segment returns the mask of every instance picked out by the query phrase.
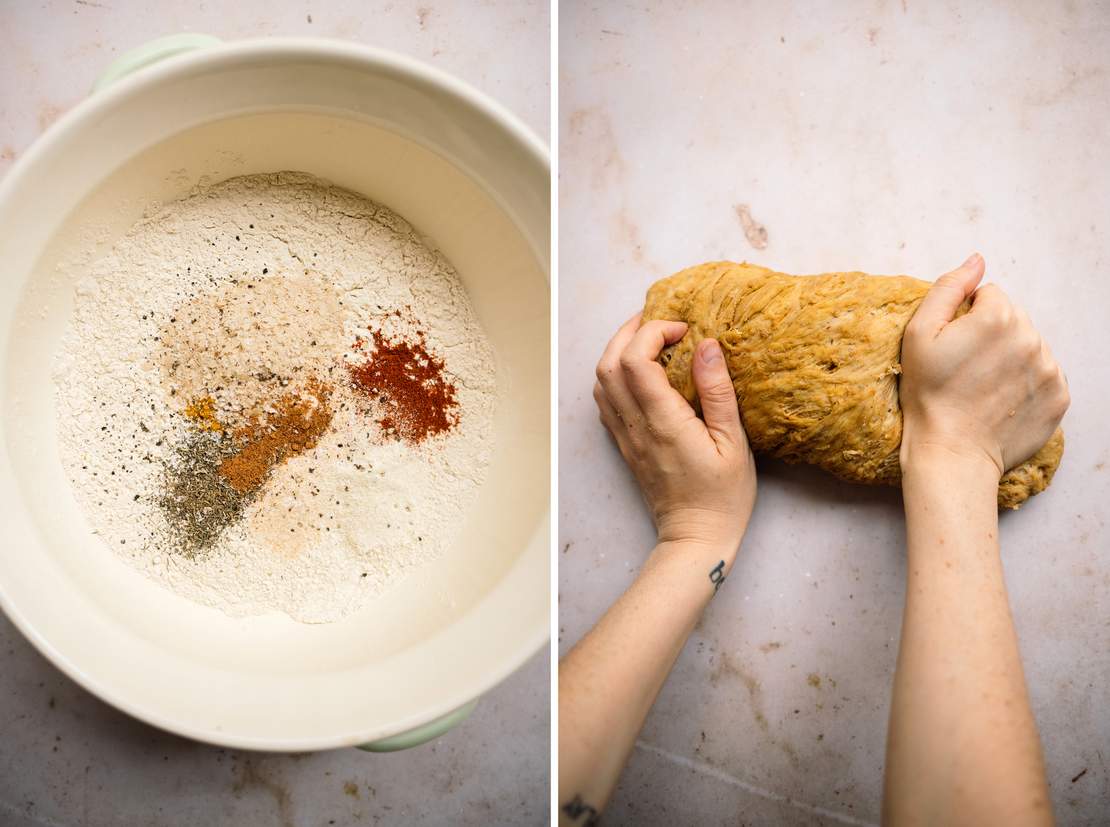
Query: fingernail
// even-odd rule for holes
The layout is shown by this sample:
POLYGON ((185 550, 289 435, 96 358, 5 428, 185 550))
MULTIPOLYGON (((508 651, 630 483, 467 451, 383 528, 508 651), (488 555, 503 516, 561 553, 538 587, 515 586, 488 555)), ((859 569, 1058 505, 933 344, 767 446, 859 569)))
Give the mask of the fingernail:
POLYGON ((970 267, 975 265, 982 258, 980 254, 976 252, 971 255, 960 267, 970 267))
POLYGON ((720 346, 716 339, 708 338, 703 340, 700 346, 700 357, 703 362, 708 365, 712 365, 722 360, 723 356, 720 346))

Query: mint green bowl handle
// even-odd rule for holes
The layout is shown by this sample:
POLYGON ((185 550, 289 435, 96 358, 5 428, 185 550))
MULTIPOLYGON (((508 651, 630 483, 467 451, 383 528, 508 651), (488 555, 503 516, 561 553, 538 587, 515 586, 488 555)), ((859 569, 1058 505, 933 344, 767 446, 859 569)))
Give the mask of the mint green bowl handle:
POLYGON ((130 50, 113 61, 94 83, 92 91, 97 92, 109 86, 123 77, 162 60, 173 56, 197 49, 218 45, 223 41, 213 36, 195 33, 184 33, 161 37, 130 50))
POLYGON ((373 752, 390 752, 408 749, 422 744, 439 737, 465 720, 476 707, 479 700, 475 699, 461 707, 428 723, 408 731, 367 744, 358 745, 358 749, 373 752))

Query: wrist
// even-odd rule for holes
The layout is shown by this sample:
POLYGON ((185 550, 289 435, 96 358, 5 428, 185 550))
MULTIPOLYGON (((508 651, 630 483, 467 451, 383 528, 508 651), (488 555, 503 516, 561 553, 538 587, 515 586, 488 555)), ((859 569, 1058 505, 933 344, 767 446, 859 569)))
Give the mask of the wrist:
POLYGON ((735 561, 737 547, 723 542, 710 543, 694 540, 678 540, 660 541, 655 547, 644 568, 644 572, 654 576, 664 576, 671 585, 672 595, 676 598, 683 593, 695 594, 700 598, 711 597, 730 572, 735 561), (685 582, 693 591, 688 593, 678 585, 685 582))
POLYGON ((992 448, 988 440, 972 438, 958 429, 927 430, 905 422, 899 455, 903 476, 920 470, 929 474, 940 470, 976 477, 992 477, 996 486, 1004 471, 1000 454, 996 447, 992 448))
POLYGON ((699 559, 705 561, 725 560, 726 566, 731 566, 736 556, 739 545, 721 541, 709 542, 687 539, 667 540, 659 539, 652 553, 653 558, 668 558, 699 559))
POLYGON ((965 450, 948 445, 916 442, 907 446, 903 444, 901 455, 902 487, 908 494, 921 489, 940 489, 955 496, 971 498, 981 497, 995 503, 1000 474, 997 464, 983 451, 965 450))
POLYGON ((666 553, 703 558, 714 557, 724 560, 729 567, 735 558, 747 526, 747 519, 742 519, 733 514, 709 511, 701 509, 683 509, 659 518, 656 550, 666 553))

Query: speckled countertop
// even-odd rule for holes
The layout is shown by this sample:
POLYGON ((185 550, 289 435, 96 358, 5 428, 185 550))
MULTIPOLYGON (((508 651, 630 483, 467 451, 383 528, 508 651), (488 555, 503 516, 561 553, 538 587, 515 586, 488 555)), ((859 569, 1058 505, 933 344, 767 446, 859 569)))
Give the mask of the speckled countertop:
MULTIPOLYGON (((377 756, 348 749, 307 755, 268 754, 219 749, 178 738, 140 724, 96 699, 58 672, 0 614, 0 827, 56 826, 107 827, 202 825, 283 825, 415 824, 520 825, 547 824, 549 795, 549 667, 544 651, 484 698, 468 721, 437 741, 404 753, 377 756)), ((549 114, 549 12, 546 2, 286 2, 205 2, 113 0, 59 0, 55 2, 5 3, 0 11, 0 174, 62 113, 86 95, 94 78, 118 53, 162 34, 196 30, 229 39, 282 34, 336 37, 398 50, 451 72, 499 100, 546 140, 549 114)))
MULTIPOLYGON (((1110 406, 1110 7, 1107 3, 887 2, 670 4, 652 13, 632 4, 564 3, 560 25, 560 647, 565 653, 627 585, 652 545, 653 532, 632 480, 598 422, 591 397, 594 364, 611 332, 640 306, 649 283, 682 267, 714 258, 746 259, 798 273, 853 269, 934 277, 979 249, 993 278, 1030 312, 1069 374, 1073 403, 1064 423, 1068 449, 1050 490, 1001 520, 1005 567, 1034 707, 1043 738, 1056 812, 1061 825, 1110 824, 1110 406), (736 210, 742 204, 767 232, 766 249, 751 246, 736 210)), ((885 731, 903 598, 903 522, 899 492, 849 486, 807 469, 762 461, 755 516, 738 563, 689 641, 646 724, 606 818, 606 824, 872 824, 878 822, 885 731)))

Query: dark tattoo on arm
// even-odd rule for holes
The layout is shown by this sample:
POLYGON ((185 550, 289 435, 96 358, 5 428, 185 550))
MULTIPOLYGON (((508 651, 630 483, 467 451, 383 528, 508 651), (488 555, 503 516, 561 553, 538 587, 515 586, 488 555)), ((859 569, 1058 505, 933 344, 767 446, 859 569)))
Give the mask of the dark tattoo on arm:
POLYGON ((568 803, 563 805, 561 809, 572 821, 577 821, 585 815, 585 820, 581 822, 584 827, 597 827, 600 823, 600 815, 595 807, 585 803, 582 799, 581 795, 576 795, 573 800, 568 803))
POLYGON ((724 561, 722 560, 710 571, 709 578, 714 585, 714 594, 718 591, 725 578, 723 570, 725 565, 724 561))

